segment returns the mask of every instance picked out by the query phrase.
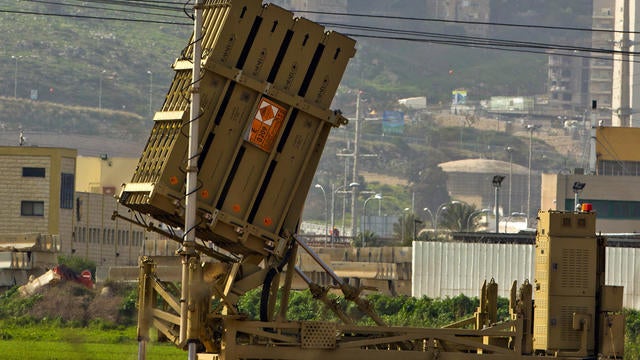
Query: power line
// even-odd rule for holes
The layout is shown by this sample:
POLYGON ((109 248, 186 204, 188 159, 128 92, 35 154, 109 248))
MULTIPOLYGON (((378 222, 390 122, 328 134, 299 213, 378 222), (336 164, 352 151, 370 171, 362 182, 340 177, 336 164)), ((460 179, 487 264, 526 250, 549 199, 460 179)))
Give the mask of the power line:
POLYGON ((510 27, 527 28, 548 29, 552 30, 598 32, 617 33, 640 34, 640 31, 624 31, 609 29, 600 29, 576 27, 539 25, 531 24, 521 24, 498 22, 465 21, 463 20, 451 20, 432 18, 426 18, 408 17, 368 14, 346 13, 329 12, 302 10, 292 10, 292 12, 324 15, 357 17, 372 18, 378 18, 388 20, 418 21, 423 22, 436 22, 460 24, 484 25, 510 27))
MULTIPOLYGON (((168 14, 164 13, 158 13, 146 12, 137 10, 125 9, 121 9, 95 6, 83 5, 82 8, 85 9, 103 10, 107 11, 124 12, 131 14, 137 14, 157 16, 164 17, 175 17, 175 15, 168 14)), ((40 0, 27 0, 27 1, 36 3, 51 4, 60 6, 65 7, 78 7, 78 5, 69 4, 65 3, 58 3, 50 1, 40 0)), ((107 4, 111 2, 107 1, 93 0, 94 3, 103 3, 107 4)))
MULTIPOLYGON (((474 48, 481 48, 493 50, 497 50, 514 52, 550 55, 549 52, 523 49, 510 48, 500 47, 496 45, 491 46, 491 45, 476 44, 467 42, 459 42, 448 40, 426 39, 403 37, 397 37, 350 33, 343 33, 344 35, 352 37, 368 38, 386 40, 395 40, 426 43, 432 43, 442 45, 456 46, 474 48)), ((557 55, 590 59, 613 61, 612 58, 587 55, 583 55, 572 53, 564 53, 562 54, 555 54, 557 55)), ((640 60, 618 60, 628 62, 639 63, 640 60)))
MULTIPOLYGON (((189 3, 187 2, 183 3, 179 2, 152 1, 118 0, 92 0, 92 3, 101 3, 111 5, 130 7, 139 8, 144 8, 164 10, 182 11, 184 5, 189 3), (172 5, 178 5, 176 6, 170 6, 172 5)), ((81 2, 83 5, 76 5, 68 4, 62 1, 56 2, 52 2, 55 4, 75 6, 84 8, 86 1, 82 0, 68 0, 73 1, 81 2)), ((33 0, 27 0, 30 1, 35 1, 33 0)))
MULTIPOLYGON (((542 48, 540 49, 575 51, 612 54, 622 52, 618 50, 602 49, 560 44, 534 42, 486 38, 482 37, 458 35, 451 35, 439 33, 415 31, 409 30, 353 25, 348 25, 337 23, 322 23, 323 25, 338 28, 342 28, 356 30, 362 30, 374 32, 421 36, 439 38, 452 39, 466 42, 471 45, 479 43, 498 46, 511 47, 542 48)), ((640 52, 624 52, 625 54, 634 55, 640 55, 640 52)))
MULTIPOLYGON (((540 54, 548 54, 544 52, 530 49, 559 50, 572 52, 557 55, 596 59, 613 60, 608 58, 576 54, 576 51, 595 53, 613 54, 618 53, 628 55, 640 55, 640 52, 628 52, 610 49, 600 49, 558 44, 499 39, 437 33, 422 32, 400 29, 393 29, 359 25, 353 25, 337 23, 324 23, 325 26, 355 30, 359 30, 371 33, 362 33, 344 34, 349 36, 374 39, 433 43, 437 44, 476 48, 540 54), (387 36, 375 35, 375 33, 393 33, 398 35, 419 36, 427 38, 419 38, 396 36, 387 36)), ((405 21, 436 21, 473 24, 525 27, 552 29, 590 31, 601 31, 596 29, 534 25, 525 25, 505 23, 492 23, 420 18, 387 16, 363 14, 332 13, 315 11, 299 11, 305 13, 374 18, 397 19, 405 21)), ((149 19, 138 19, 68 14, 45 13, 30 11, 0 10, 0 13, 8 13, 63 17, 115 21, 165 24, 187 26, 192 26, 192 23, 173 22, 149 19)), ((96 0, 93 2, 126 7, 133 7, 137 8, 153 6, 167 10, 185 10, 177 7, 160 6, 155 4, 167 4, 167 2, 148 0, 96 0)), ((33 2, 102 10, 109 11, 122 11, 154 16, 172 16, 170 15, 139 11, 98 7, 81 6, 62 2, 55 2, 43 0, 27 0, 33 2)))
POLYGON ((95 20, 119 21, 130 22, 146 23, 165 24, 173 25, 190 26, 194 25, 191 23, 183 23, 166 21, 143 19, 118 18, 110 17, 93 16, 83 15, 60 14, 52 13, 44 13, 32 11, 24 11, 12 10, 0 9, 0 13, 30 15, 53 16, 57 17, 70 18, 90 19, 95 20))

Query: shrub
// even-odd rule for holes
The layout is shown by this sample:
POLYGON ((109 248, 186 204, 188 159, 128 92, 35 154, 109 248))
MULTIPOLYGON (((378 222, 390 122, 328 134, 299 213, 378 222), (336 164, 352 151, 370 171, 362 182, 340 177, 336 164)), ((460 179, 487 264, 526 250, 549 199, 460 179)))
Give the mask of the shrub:
POLYGON ((58 255, 58 263, 66 266, 72 270, 78 275, 84 270, 88 270, 92 273, 92 278, 95 280, 96 265, 94 261, 87 260, 81 257, 70 255, 69 256, 63 255, 58 255))

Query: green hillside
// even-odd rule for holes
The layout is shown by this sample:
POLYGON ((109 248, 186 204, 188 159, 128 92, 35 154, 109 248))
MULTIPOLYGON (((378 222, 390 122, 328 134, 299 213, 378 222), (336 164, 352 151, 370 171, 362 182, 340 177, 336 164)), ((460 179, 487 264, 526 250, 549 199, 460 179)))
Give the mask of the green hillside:
MULTIPOLYGON (((83 2, 70 0, 57 2, 41 1, 19 1, 0 5, 0 92, 0 96, 27 98, 76 106, 99 107, 130 112, 149 117, 150 108, 159 109, 173 75, 170 66, 186 45, 192 29, 190 20, 183 11, 181 2, 170 1, 144 2, 114 2, 128 5, 115 5, 108 2, 83 2)), ((358 41, 358 52, 348 68, 343 81, 345 88, 362 88, 370 94, 373 102, 381 104, 393 103, 396 99, 409 96, 427 96, 431 103, 447 102, 452 89, 463 87, 468 89, 470 98, 479 99, 493 95, 536 94, 544 92, 547 60, 544 54, 502 51, 463 46, 439 45, 434 43, 379 39, 354 36, 358 41)), ((518 2, 518 12, 512 12, 517 20, 526 23, 546 23, 565 26, 578 25, 583 26, 586 21, 582 13, 591 13, 580 4, 564 7, 518 2), (559 14, 567 17, 563 24, 557 23, 559 14)), ((453 24, 393 22, 388 25, 385 19, 337 18, 329 21, 384 27, 402 28, 451 35, 466 35, 462 26, 453 24)), ((407 1, 393 6, 385 2, 373 3, 364 7, 354 2, 350 10, 359 13, 373 13, 384 11, 397 16, 422 16, 422 2, 407 1)), ((576 37, 575 32, 554 33, 535 30, 494 27, 485 35, 490 38, 522 39, 549 42, 552 36, 576 37)), ((511 5, 495 3, 496 16, 502 22, 500 9, 511 5)))
POLYGON ((118 110, 100 109, 92 107, 65 105, 52 102, 17 99, 10 97, 0 97, 0 126, 2 130, 10 132, 22 129, 28 132, 48 132, 60 134, 100 135, 106 138, 115 138, 132 141, 146 138, 152 122, 144 117, 134 113, 118 110))
MULTIPOLYGON (((150 114, 159 109, 173 77, 171 65, 187 44, 191 32, 190 19, 182 12, 182 5, 172 1, 141 2, 138 10, 128 1, 127 12, 106 11, 109 5, 103 2, 65 1, 66 6, 46 1, 19 1, 0 5, 0 115, 2 129, 86 134, 145 142, 152 123, 150 114), (124 21, 137 19, 152 20, 157 22, 124 21)), ((537 94, 544 91, 547 58, 543 55, 380 39, 358 38, 357 53, 347 70, 333 105, 350 118, 355 112, 355 89, 363 89, 364 111, 393 109, 398 98, 413 96, 427 96, 430 104, 447 104, 452 89, 463 87, 469 89, 469 99, 476 100, 493 95, 537 94)), ((469 157, 485 157, 505 160, 504 145, 509 144, 518 148, 513 161, 522 164, 526 158, 526 146, 521 138, 494 131, 460 127, 459 123, 441 126, 428 115, 408 127, 404 137, 382 137, 375 128, 364 127, 363 151, 380 154, 379 158, 364 160, 361 165, 363 171, 391 174, 409 182, 409 190, 420 192, 425 204, 438 203, 447 197, 443 175, 437 163, 469 157)), ((335 154, 349 147, 352 129, 349 125, 345 133, 336 132, 329 141, 316 178, 324 184, 340 184, 344 167, 335 154)), ((541 143, 536 149, 545 149, 546 158, 533 160, 535 169, 554 171, 567 166, 566 159, 541 143)), ((425 25, 420 29, 455 34, 464 32, 459 26, 425 25)), ((538 8, 538 18, 546 18, 538 8)), ((514 32, 501 35, 523 36, 514 32)), ((535 38, 544 38, 543 34, 536 34, 535 38)), ((575 14, 570 8, 564 13, 575 14)))
MULTIPOLYGON (((126 14, 112 15, 114 13, 77 5, 64 7, 46 2, 21 1, 1 6, 2 10, 17 10, 23 12, 63 15, 58 16, 0 12, 0 50, 0 96, 24 98, 37 97, 37 100, 75 106, 96 107, 132 112, 144 116, 149 116, 149 93, 152 86, 152 106, 156 109, 160 106, 173 75, 170 65, 187 43, 191 30, 189 26, 78 18, 69 15, 80 16, 132 18, 126 14)), ((186 16, 179 18, 177 13, 170 21, 186 23, 186 16)))

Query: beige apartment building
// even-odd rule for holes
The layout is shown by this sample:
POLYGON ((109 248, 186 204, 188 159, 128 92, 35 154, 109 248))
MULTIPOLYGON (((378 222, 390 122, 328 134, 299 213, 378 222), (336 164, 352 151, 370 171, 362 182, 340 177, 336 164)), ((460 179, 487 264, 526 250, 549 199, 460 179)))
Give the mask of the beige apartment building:
POLYGON ((98 157, 78 156, 76 160, 78 170, 76 176, 76 191, 80 192, 95 193, 100 193, 106 195, 116 195, 123 183, 130 181, 133 174, 138 163, 138 158, 112 157, 107 154, 102 154, 98 157))
MULTIPOLYGON (((138 162, 138 158, 111 157, 107 154, 103 154, 98 157, 85 157, 81 156, 77 157, 76 186, 76 198, 74 206, 73 230, 70 253, 92 260, 99 266, 136 266, 140 255, 170 255, 174 253, 177 247, 176 243, 131 222, 113 216, 114 212, 129 218, 135 217, 128 209, 119 204, 115 196, 119 193, 122 184, 130 181, 138 162)), ((144 223, 157 222, 149 218, 138 216, 138 220, 144 223)))
MULTIPOLYGON (((36 233, 47 234, 70 234, 72 230, 72 216, 74 208, 75 179, 77 150, 60 148, 32 147, 0 147, 0 184, 0 194, 4 203, 0 210, 0 218, 2 222, 0 229, 0 234, 36 233)), ((70 249, 70 237, 60 238, 60 249, 70 249)))
MULTIPOLYGON (((98 157, 78 157, 76 149, 45 147, 7 146, 0 148, 0 193, 5 203, 0 209, 1 220, 0 233, 0 275, 0 286, 22 281, 30 274, 36 274, 53 264, 57 255, 74 255, 93 261, 99 266, 136 266, 140 255, 166 255, 175 253, 177 243, 162 237, 128 221, 112 217, 115 211, 127 217, 134 217, 115 198, 122 184, 130 180, 138 160, 131 158, 112 158, 105 154, 98 157)), ((151 220, 137 217, 145 223, 151 220)))
POLYGON ((76 151, 71 149, 36 147, 0 147, 0 194, 3 200, 3 205, 0 209, 0 288, 7 288, 17 284, 25 283, 30 275, 39 275, 57 263, 57 255, 61 249, 70 247, 70 236, 60 237, 61 233, 72 233, 71 217, 73 210, 76 151))
POLYGON ((586 171, 579 171, 572 174, 542 174, 542 186, 541 209, 546 210, 573 210, 574 206, 576 191, 579 199, 578 203, 591 203, 597 214, 596 231, 604 233, 640 233, 640 154, 637 150, 637 145, 640 141, 640 128, 616 127, 596 127, 595 132, 595 157, 591 163, 596 166, 586 171), (576 183, 584 184, 584 188, 580 190, 573 190, 576 183))

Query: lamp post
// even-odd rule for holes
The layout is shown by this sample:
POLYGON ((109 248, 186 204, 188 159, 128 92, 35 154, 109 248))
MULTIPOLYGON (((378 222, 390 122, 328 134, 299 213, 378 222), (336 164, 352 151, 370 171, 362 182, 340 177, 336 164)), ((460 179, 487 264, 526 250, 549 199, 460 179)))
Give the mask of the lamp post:
POLYGON ((325 246, 327 246, 328 240, 328 213, 327 200, 326 193, 324 187, 320 184, 315 184, 314 188, 317 188, 321 190, 323 194, 325 210, 325 246))
MULTIPOLYGON (((348 186, 350 188, 354 187, 359 186, 359 184, 354 182, 348 185, 344 185, 337 188, 333 185, 332 184, 331 203, 331 233, 332 243, 335 239, 333 237, 333 229, 335 229, 335 194, 339 192, 342 188, 343 189, 348 186)), ((343 226, 344 224, 344 216, 343 218, 343 226)))
POLYGON ((378 193, 374 195, 369 197, 364 201, 363 206, 363 213, 361 233, 362 237, 362 247, 364 247, 366 241, 365 236, 366 208, 368 201, 372 199, 376 199, 378 200, 382 199, 382 195, 378 193))
POLYGON ((499 190, 501 186, 502 181, 503 181, 505 176, 499 175, 495 175, 494 177, 493 175, 492 183, 495 189, 495 222, 496 228, 495 232, 499 234, 499 190))
POLYGON ((441 211, 445 211, 447 208, 447 206, 445 205, 452 204, 459 204, 462 202, 458 201, 457 201, 453 200, 455 201, 445 202, 439 205, 436 211, 435 218, 434 229, 434 233, 437 237, 437 233, 438 219, 441 212, 441 211))
POLYGON ((509 146, 508 145, 505 149, 507 152, 509 156, 509 179, 508 200, 508 213, 511 213, 512 195, 512 163, 513 151, 514 151, 513 147, 509 146))
MULTIPOLYGON (((490 209, 484 208, 486 209, 477 210, 471 213, 467 219, 467 230, 468 232, 470 228, 470 224, 471 220, 475 218, 475 216, 476 216, 483 213, 490 213, 491 211, 490 209)), ((474 229, 475 231, 475 226, 474 229)))
POLYGON ((150 83, 149 84, 149 115, 152 116, 153 116, 152 108, 152 104, 153 84, 153 75, 152 71, 148 70, 147 73, 149 76, 150 83))
POLYGON ((401 241, 403 244, 405 239, 406 225, 406 216, 405 214, 411 209, 407 208, 404 208, 402 214, 401 234, 401 241))
POLYGON ((579 193, 583 190, 586 185, 586 184, 581 182, 575 181, 572 187, 574 194, 574 210, 576 211, 580 211, 579 197, 579 193))
POLYGON ((99 83, 98 102, 98 108, 101 109, 102 109, 102 94, 103 86, 102 88, 103 81, 103 77, 106 71, 107 70, 102 70, 99 77, 99 83))
POLYGON ((435 221, 433 214, 429 208, 428 207, 424 207, 426 208, 423 208, 423 211, 427 212, 430 216, 431 221, 431 225, 433 228, 435 221))
POLYGON ((21 56, 13 56, 12 54, 11 58, 15 60, 14 75, 14 98, 17 98, 17 83, 18 65, 18 59, 23 57, 21 56))
POLYGON ((417 241, 417 225, 423 223, 421 220, 417 219, 414 216, 413 223, 413 237, 412 241, 417 241))
POLYGON ((534 131, 540 127, 540 125, 527 124, 526 128, 529 132, 529 147, 528 170, 528 184, 527 207, 526 211, 527 217, 527 222, 530 217, 531 199, 531 186, 532 164, 532 135, 534 131))
MULTIPOLYGON (((359 186, 354 186, 351 190, 351 195, 352 199, 351 206, 351 237, 355 240, 356 235, 358 227, 357 228, 358 213, 357 215, 358 209, 357 202, 359 186)), ((356 123, 357 125, 357 120, 356 123)), ((354 178, 355 180, 355 175, 354 178)))

